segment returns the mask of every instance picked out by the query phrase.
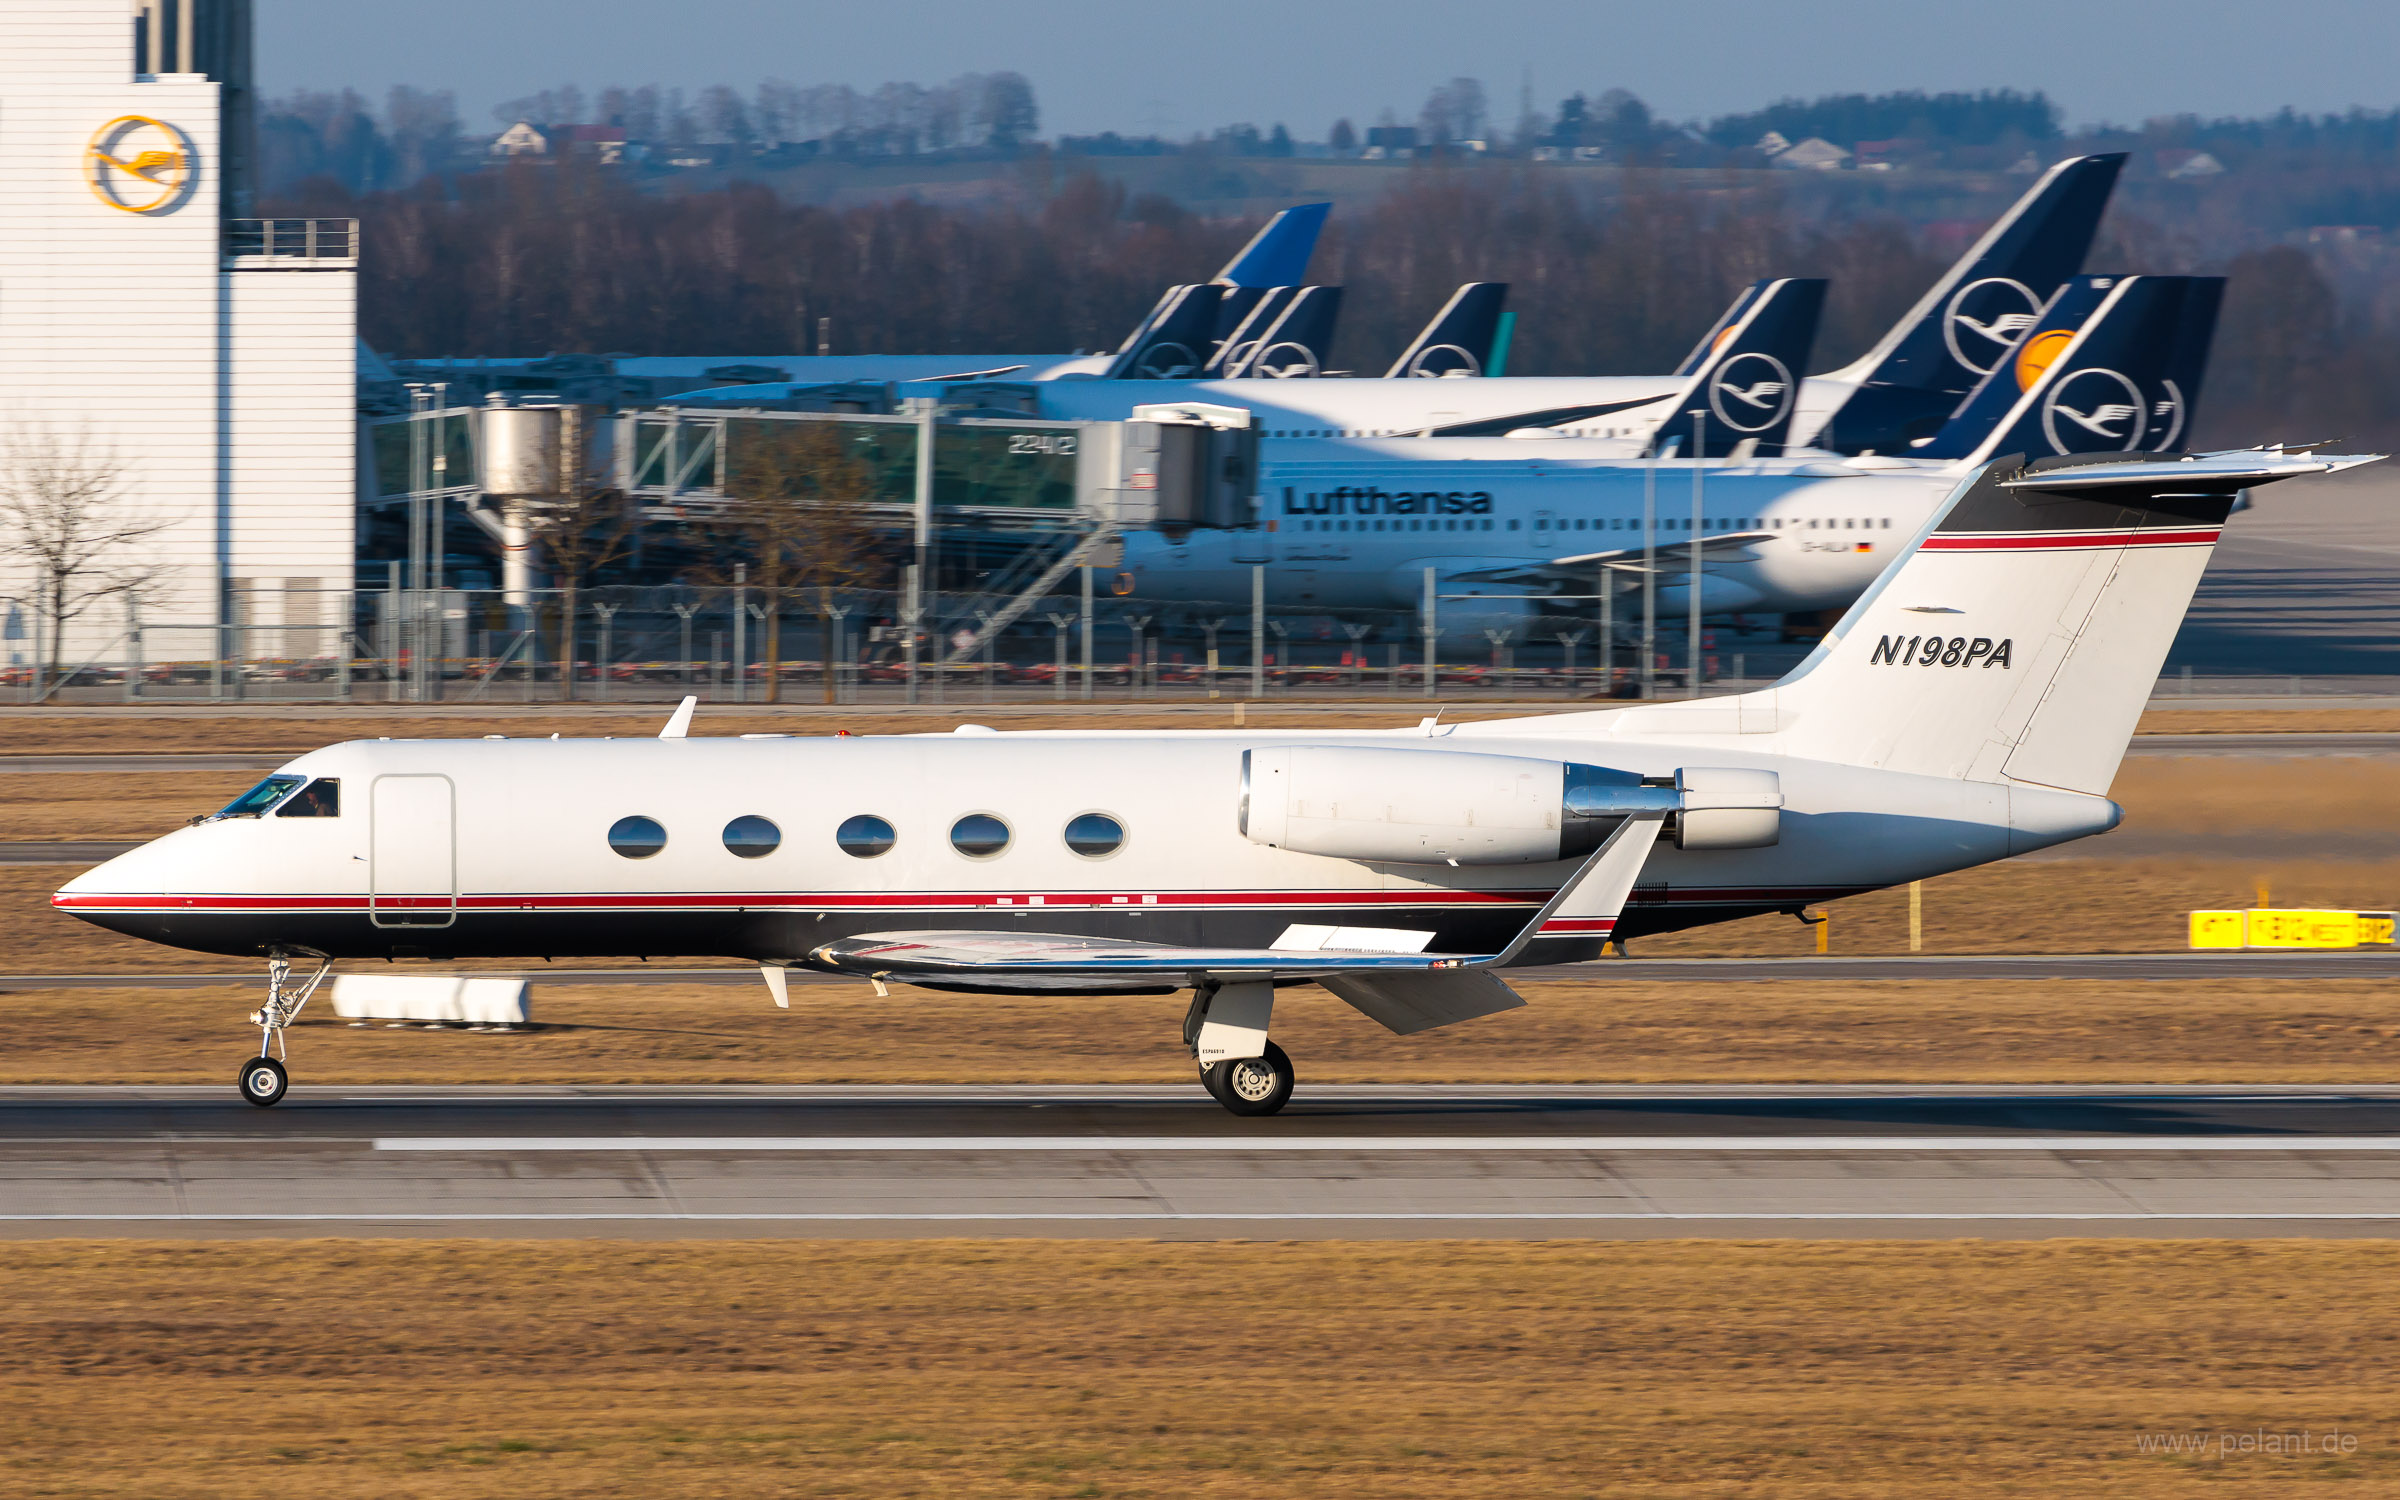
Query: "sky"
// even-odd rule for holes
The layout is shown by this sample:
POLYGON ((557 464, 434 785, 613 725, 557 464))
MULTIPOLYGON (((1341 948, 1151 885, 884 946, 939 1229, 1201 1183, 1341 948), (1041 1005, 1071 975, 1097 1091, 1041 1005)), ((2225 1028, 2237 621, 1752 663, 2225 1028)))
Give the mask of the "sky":
POLYGON ((1387 107, 1407 121, 1433 85, 1456 75, 1480 78, 1500 120, 1512 120, 1529 71, 1535 102, 1546 111, 1568 93, 1627 87, 1675 121, 1745 110, 1788 95, 2009 87, 2046 90, 2073 124, 2133 123, 2158 114, 2259 115, 2287 105, 2309 113, 2400 107, 2400 5, 2387 0, 1802 0, 1781 4, 1669 0, 1221 0, 1181 7, 1137 0, 1017 0, 1010 4, 885 0, 413 0, 405 8, 359 0, 255 0, 257 60, 264 92, 354 87, 376 100, 394 83, 454 91, 469 129, 483 129, 495 104, 559 84, 751 87, 764 78, 871 88, 886 81, 934 82, 965 72, 1016 70, 1034 82, 1045 134, 1161 133, 1177 137, 1231 123, 1287 124, 1300 139, 1321 139, 1336 117, 1372 124, 1387 107))

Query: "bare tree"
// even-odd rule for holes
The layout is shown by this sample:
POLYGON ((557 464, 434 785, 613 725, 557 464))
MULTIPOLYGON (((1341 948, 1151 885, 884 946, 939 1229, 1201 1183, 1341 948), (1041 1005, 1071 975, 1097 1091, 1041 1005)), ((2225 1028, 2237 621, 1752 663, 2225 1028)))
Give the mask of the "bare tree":
POLYGON ((531 508, 528 522, 561 594, 562 614, 558 643, 561 698, 574 699, 580 592, 597 572, 622 558, 629 549, 638 519, 638 508, 622 490, 577 485, 562 497, 531 508))
POLYGON ((22 562, 32 576, 37 616, 48 628, 48 663, 36 663, 36 696, 61 672, 64 627, 98 602, 140 592, 155 573, 131 549, 166 528, 168 521, 133 514, 127 506, 128 465, 115 451, 80 429, 64 432, 39 424, 18 424, 0 436, 0 555, 22 562))
MULTIPOLYGON (((733 444, 725 505, 701 530, 708 558, 699 571, 708 583, 727 584, 735 564, 744 565, 743 585, 761 592, 765 614, 766 702, 780 700, 780 613, 786 601, 811 591, 854 587, 869 577, 876 564, 876 536, 868 509, 873 493, 871 470, 844 442, 840 424, 820 421, 729 422, 726 440, 733 444)), ((835 688, 833 622, 829 611, 823 617, 823 698, 832 702, 835 688)))

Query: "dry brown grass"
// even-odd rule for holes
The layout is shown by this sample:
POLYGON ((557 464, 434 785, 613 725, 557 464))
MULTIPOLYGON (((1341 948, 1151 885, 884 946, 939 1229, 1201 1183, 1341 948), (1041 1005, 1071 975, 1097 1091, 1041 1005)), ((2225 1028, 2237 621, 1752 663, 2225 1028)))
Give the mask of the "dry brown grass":
MULTIPOLYGON (((2400 1028, 2387 983, 1795 981, 1704 984, 1520 981, 1528 1007, 1411 1038, 1393 1037, 1320 989, 1295 987, 1278 996, 1274 1030, 1308 1082, 1900 1083, 2346 1083, 2400 1081, 2400 1028)), ((762 986, 659 986, 536 985, 536 1030, 513 1035, 353 1026, 312 1010, 291 1036, 292 1066, 301 1084, 1055 1083, 1191 1083, 1191 1064, 1179 1043, 1183 998, 971 997, 900 988, 886 1001, 861 984, 795 986, 790 1012, 773 1010, 762 986)), ((7 995, 13 1045, 0 1054, 0 1084, 223 1083, 256 1034, 239 1021, 259 1000, 257 986, 192 990, 34 990, 7 995)))
POLYGON ((11 1245, 0 1277, 0 1486, 17 1495, 421 1497, 1539 1495, 2148 1496, 2391 1493, 2400 1480, 2391 1367, 2400 1356, 2400 1246, 2375 1242, 1294 1244, 353 1242, 163 1244, 55 1241, 11 1245), (2350 1456, 2169 1458, 2140 1451, 2144 1435, 2264 1430, 2356 1440, 2350 1456))
POLYGON ((2400 731, 2400 709, 2301 708, 2265 710, 2189 709, 2150 709, 2141 716, 2137 732, 2143 734, 2277 733, 2385 733, 2400 731))

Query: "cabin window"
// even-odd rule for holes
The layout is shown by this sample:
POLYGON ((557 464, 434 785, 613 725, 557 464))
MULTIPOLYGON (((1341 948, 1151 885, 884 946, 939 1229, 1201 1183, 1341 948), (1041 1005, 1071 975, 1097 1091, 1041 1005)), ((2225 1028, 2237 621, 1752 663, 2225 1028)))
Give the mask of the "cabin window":
POLYGON ((896 832, 892 824, 882 818, 871 815, 857 815, 844 820, 836 830, 836 845, 845 853, 858 858, 874 858, 886 853, 896 844, 896 832))
POLYGON ((953 825, 949 836, 955 850, 969 858, 986 859, 994 857, 1004 851, 1011 839, 1011 831, 1002 820, 990 814, 974 813, 960 818, 953 825))
POLYGON ((214 816, 219 818, 256 817, 264 814, 305 782, 304 776, 278 774, 267 778, 233 801, 214 816))
POLYGON ((608 830, 607 839, 612 850, 621 856, 631 859, 649 858, 659 852, 666 846, 667 836, 661 823, 647 816, 633 815, 618 819, 608 830))
POLYGON ((1102 813, 1084 813, 1070 820, 1064 829, 1064 841, 1072 853, 1087 858, 1100 858, 1115 853, 1124 843, 1126 833, 1121 823, 1113 817, 1102 813))
POLYGON ((302 790, 288 799, 278 810, 277 816, 286 818, 307 817, 340 817, 339 779, 322 777, 310 783, 302 790))
POLYGON ((727 850, 738 857, 749 859, 761 858, 774 852, 780 846, 781 834, 778 825, 763 816, 743 815, 733 819, 723 829, 722 840, 727 850))

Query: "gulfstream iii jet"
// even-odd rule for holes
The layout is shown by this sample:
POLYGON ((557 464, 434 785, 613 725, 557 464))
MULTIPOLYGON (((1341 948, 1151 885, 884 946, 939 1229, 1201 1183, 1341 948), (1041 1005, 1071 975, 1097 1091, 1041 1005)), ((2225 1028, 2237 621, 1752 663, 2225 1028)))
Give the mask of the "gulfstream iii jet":
POLYGON ((690 700, 657 740, 350 741, 297 758, 222 811, 85 872, 54 895, 55 907, 106 928, 189 950, 265 958, 270 976, 258 1050, 237 1073, 243 1096, 265 1106, 286 1094, 286 1030, 335 961, 408 957, 718 956, 758 963, 780 1004, 793 967, 859 978, 903 1006, 894 983, 986 993, 1193 994, 1181 1033, 1208 1091, 1236 1113, 1271 1114, 1292 1097, 1296 1069, 1270 1035, 1277 988, 1315 982, 1401 1035, 1518 1007, 1509 968, 1590 960, 1609 942, 1781 910, 1946 873, 2109 830, 2121 815, 2105 793, 2225 519, 2241 489, 2367 461, 2277 450, 2167 460, 2136 455, 2001 456, 1966 477, 1816 652, 1773 688, 1733 697, 1394 731, 959 732, 897 737, 687 737, 690 700))

